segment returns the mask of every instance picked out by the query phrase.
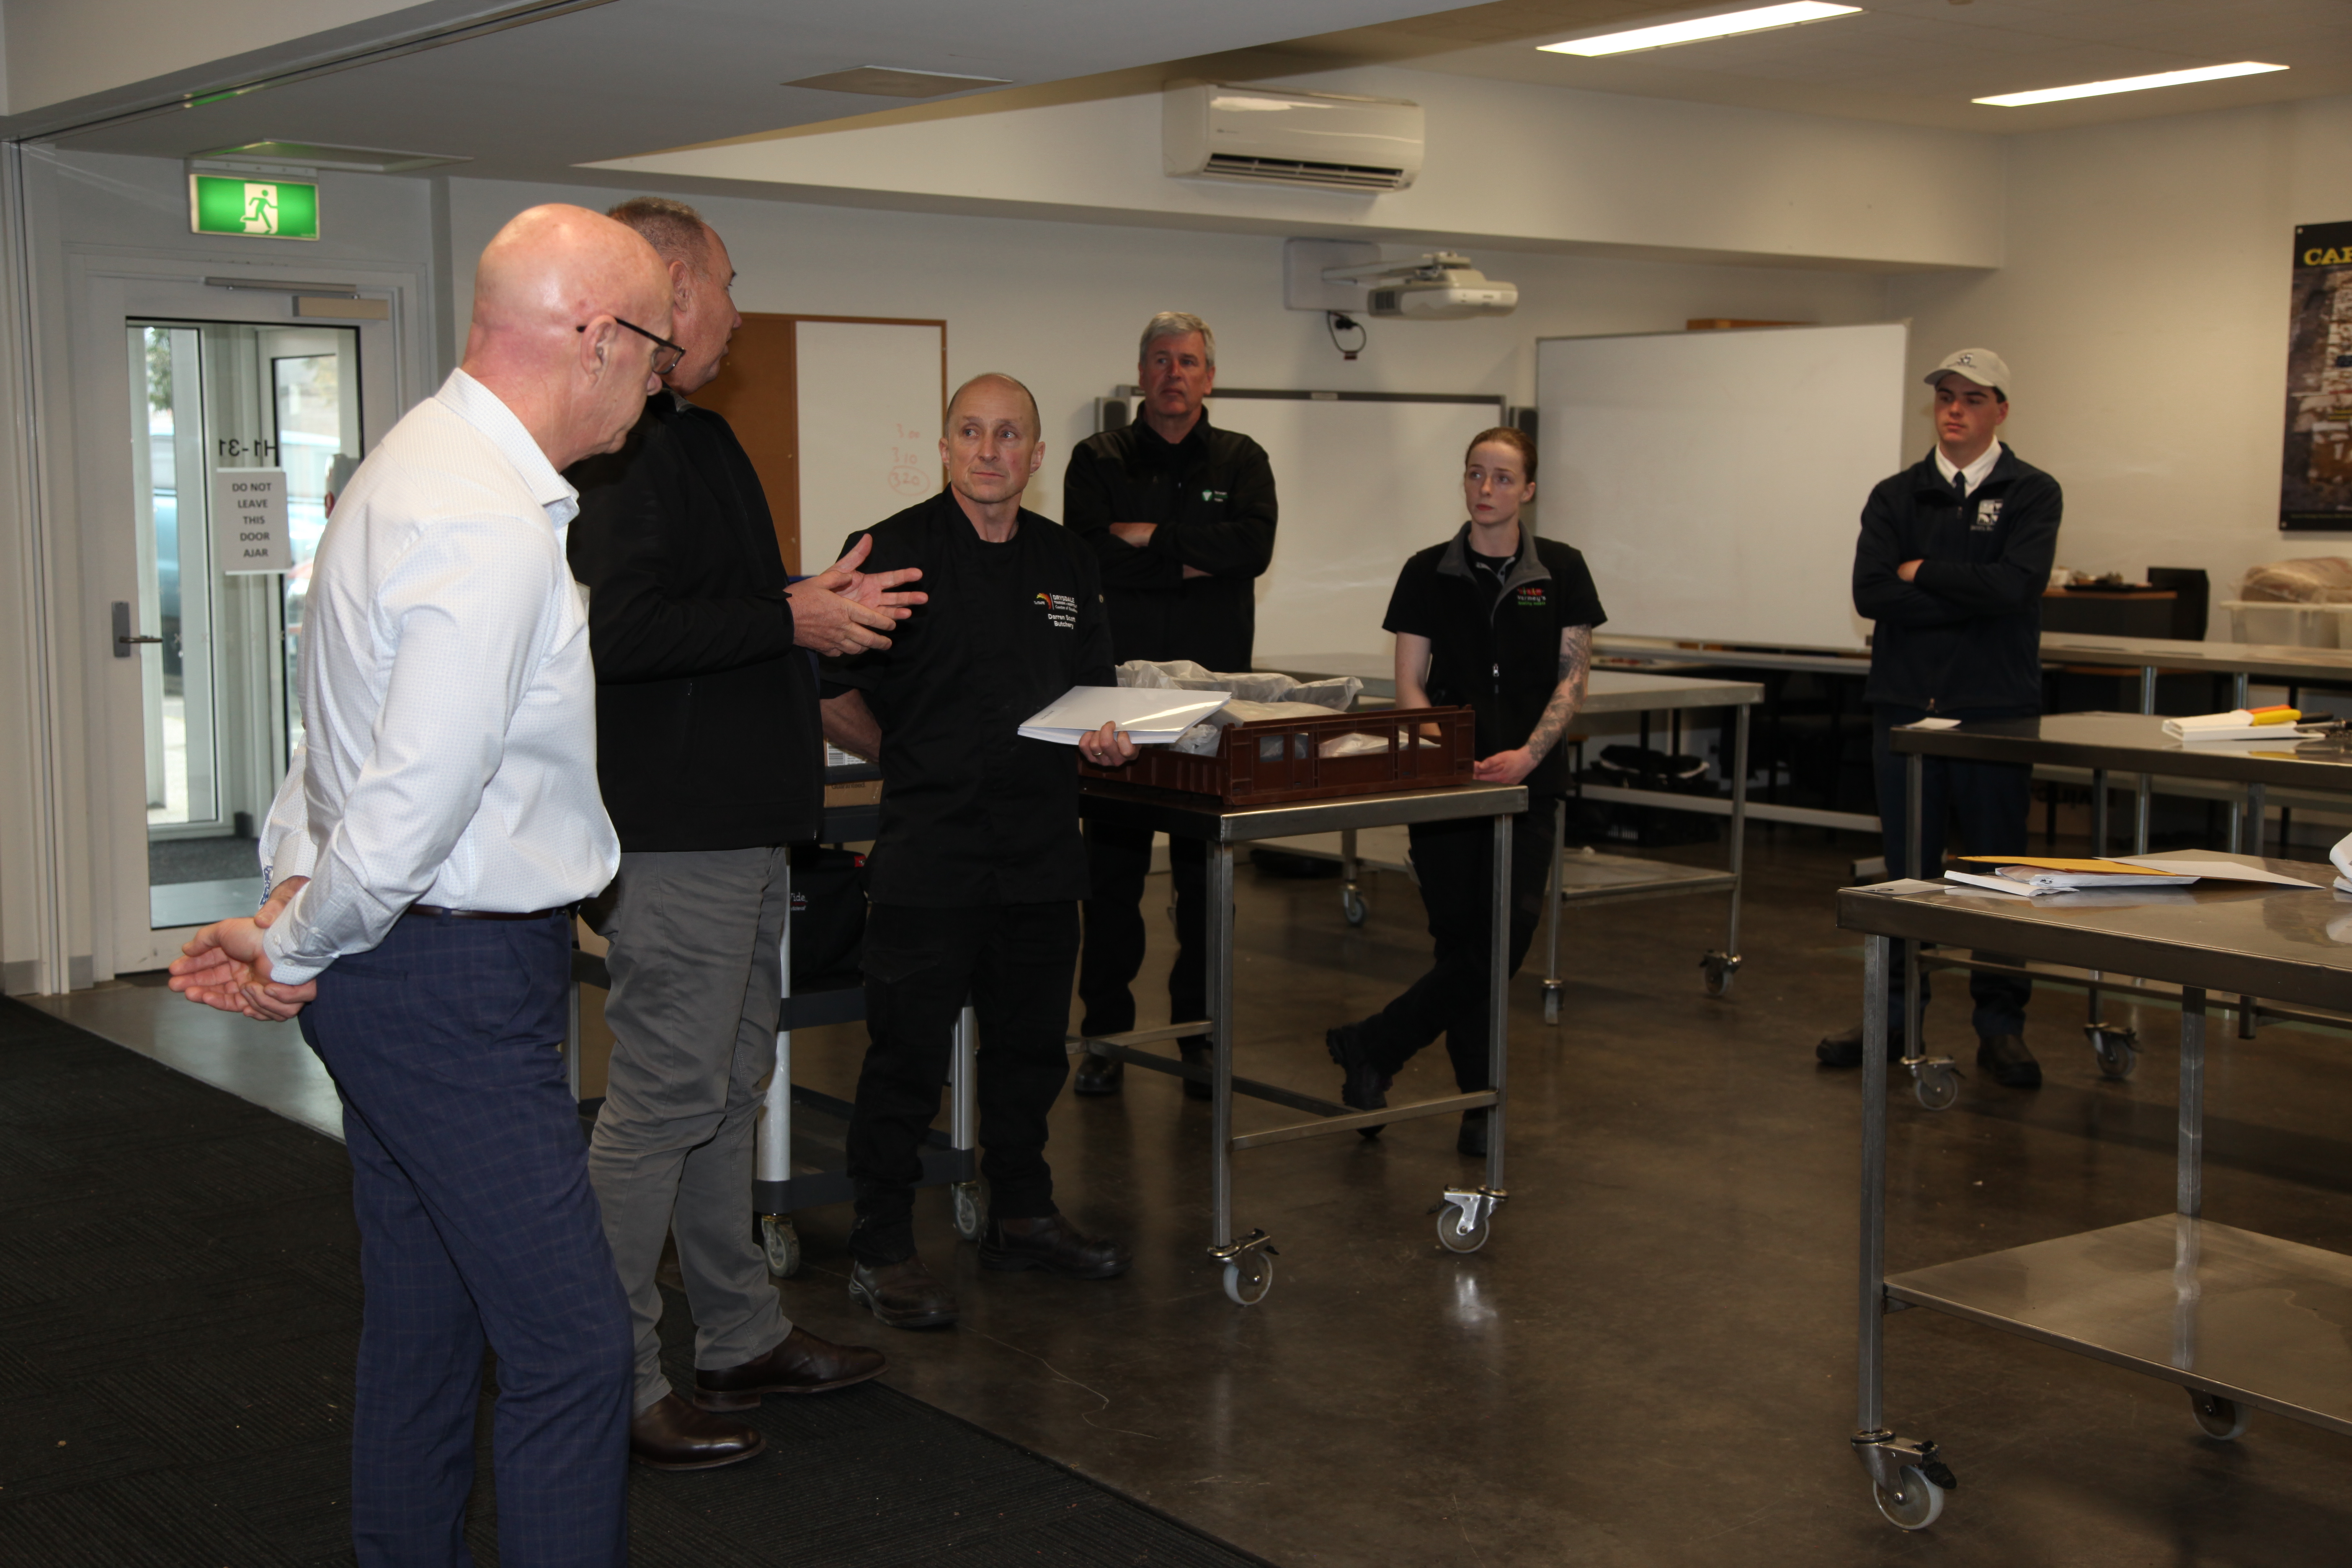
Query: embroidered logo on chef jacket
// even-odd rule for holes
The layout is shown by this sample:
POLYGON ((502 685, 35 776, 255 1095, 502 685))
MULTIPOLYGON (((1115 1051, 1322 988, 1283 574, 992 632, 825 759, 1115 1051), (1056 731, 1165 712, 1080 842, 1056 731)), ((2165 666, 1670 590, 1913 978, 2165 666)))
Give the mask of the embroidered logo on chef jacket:
POLYGON ((1045 610, 1049 623, 1059 629, 1076 630, 1076 599, 1072 595, 1043 592, 1034 595, 1033 604, 1045 610))
POLYGON ((1204 501, 1221 503, 1227 500, 1228 491, 1204 489, 1201 493, 1201 499, 1204 501))
POLYGON ((1516 603, 1521 606, 1541 608, 1547 604, 1546 585, 1538 584, 1522 585, 1516 590, 1516 603))
POLYGON ((2000 499, 1986 499, 1979 500, 1975 517, 1971 524, 1971 531, 1990 531, 1995 528, 2001 514, 2003 501, 2000 499))

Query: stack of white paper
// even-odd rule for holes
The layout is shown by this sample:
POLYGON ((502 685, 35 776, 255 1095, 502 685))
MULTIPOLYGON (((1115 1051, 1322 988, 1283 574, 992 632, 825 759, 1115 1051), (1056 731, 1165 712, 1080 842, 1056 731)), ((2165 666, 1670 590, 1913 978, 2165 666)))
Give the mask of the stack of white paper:
POLYGON ((1029 718, 1017 731, 1024 737, 1072 745, 1109 721, 1137 745, 1170 744, 1187 730, 1229 702, 1230 692, 1077 686, 1029 718))
POLYGON ((2300 716, 2297 710, 2288 707, 2258 710, 2238 710, 2221 713, 2167 719, 2162 727, 2167 735, 2190 743, 2264 739, 2284 741, 2295 737, 2294 722, 2300 716))

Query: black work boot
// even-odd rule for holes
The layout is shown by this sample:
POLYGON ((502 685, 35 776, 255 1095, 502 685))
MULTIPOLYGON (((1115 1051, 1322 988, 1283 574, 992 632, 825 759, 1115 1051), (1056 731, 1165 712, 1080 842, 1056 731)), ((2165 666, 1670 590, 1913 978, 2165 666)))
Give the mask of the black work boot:
POLYGON ((1087 1237, 1057 1212, 1042 1217, 997 1219, 992 1215, 979 1245, 982 1267, 1003 1271, 1041 1268, 1052 1273, 1080 1279, 1108 1279, 1125 1273, 1131 1265, 1131 1255, 1116 1241, 1087 1237))
MULTIPOLYGON (((1864 1026, 1856 1025, 1847 1030, 1822 1037, 1817 1044, 1816 1055, 1821 1066, 1836 1068, 1858 1068, 1862 1061, 1864 1026)), ((1890 1028, 1885 1057, 1890 1063, 1901 1060, 1906 1055, 1900 1029, 1890 1028)))
POLYGON ((1073 1081, 1074 1093, 1083 1096, 1107 1096, 1119 1092, 1123 1080, 1124 1063, 1115 1058, 1095 1055, 1089 1052, 1082 1057, 1073 1081))
POLYGON ((932 1275, 917 1255, 887 1265, 855 1264, 848 1289, 853 1301, 870 1310, 879 1321, 893 1328, 912 1329, 944 1326, 956 1322, 960 1307, 950 1288, 932 1275))
MULTIPOLYGON (((1391 1076, 1382 1072, 1370 1062, 1361 1023, 1347 1023, 1326 1030, 1327 1051, 1342 1070, 1341 1102, 1353 1110, 1369 1110, 1386 1108, 1385 1092, 1394 1083, 1391 1076)), ((1383 1126, 1359 1128, 1360 1137, 1375 1138, 1384 1130, 1383 1126)))
MULTIPOLYGON (((1180 1055, 1185 1063, 1207 1069, 1213 1067, 1213 1053, 1211 1042, 1206 1037, 1188 1037, 1179 1040, 1180 1055)), ((1213 1091, 1210 1083, 1187 1078, 1183 1081, 1186 1098, 1204 1101, 1213 1100, 1213 1091)))
POLYGON ((1485 1108, 1477 1108, 1464 1112, 1456 1143, 1457 1155, 1483 1159, 1488 1154, 1488 1110, 1485 1108))
POLYGON ((1977 1059, 1979 1066, 2000 1086, 2018 1089, 2038 1089, 2042 1083, 2042 1069, 2018 1033, 1980 1037, 1977 1059))

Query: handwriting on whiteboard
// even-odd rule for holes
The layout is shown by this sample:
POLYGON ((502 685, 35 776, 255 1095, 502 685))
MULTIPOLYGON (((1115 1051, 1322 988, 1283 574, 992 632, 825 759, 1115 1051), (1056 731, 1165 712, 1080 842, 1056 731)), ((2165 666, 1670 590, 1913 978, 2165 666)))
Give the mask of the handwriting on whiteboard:
POLYGON ((920 444, 925 432, 900 425, 898 428, 899 442, 891 447, 885 471, 885 483, 893 493, 912 499, 928 494, 939 488, 934 464, 927 466, 920 444))

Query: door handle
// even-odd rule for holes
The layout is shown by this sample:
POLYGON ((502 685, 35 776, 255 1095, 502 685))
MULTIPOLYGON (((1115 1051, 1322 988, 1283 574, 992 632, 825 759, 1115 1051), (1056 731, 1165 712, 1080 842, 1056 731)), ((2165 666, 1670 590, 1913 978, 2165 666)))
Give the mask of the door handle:
POLYGON ((133 649, 139 645, 160 644, 165 639, 159 636, 136 635, 132 632, 131 607, 128 602, 117 601, 112 604, 112 627, 114 635, 114 658, 133 658, 133 649))

